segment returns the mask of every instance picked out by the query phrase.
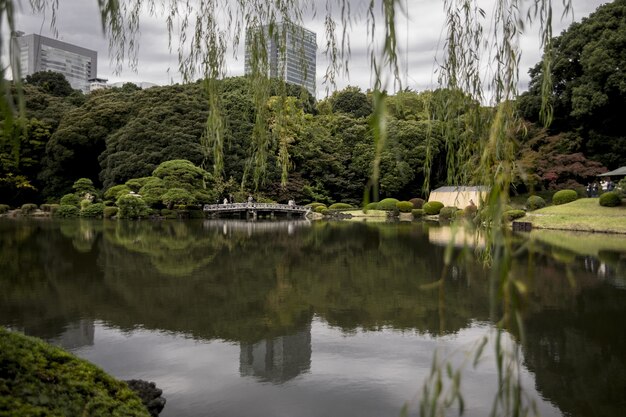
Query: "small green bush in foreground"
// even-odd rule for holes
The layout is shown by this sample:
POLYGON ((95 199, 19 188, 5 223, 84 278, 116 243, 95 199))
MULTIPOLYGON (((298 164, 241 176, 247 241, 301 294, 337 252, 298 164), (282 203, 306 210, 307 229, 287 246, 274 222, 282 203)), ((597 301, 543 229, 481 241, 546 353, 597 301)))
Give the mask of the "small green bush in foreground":
POLYGON ((442 220, 450 220, 454 219, 459 208, 451 206, 446 206, 448 207, 442 207, 439 212, 439 219, 442 220))
POLYGON ((114 217, 112 216, 116 216, 118 212, 118 208, 116 207, 105 207, 103 211, 103 217, 108 219, 114 217))
POLYGON ((70 218, 77 217, 80 215, 80 211, 77 206, 71 205, 60 205, 57 210, 53 212, 53 216, 59 218, 70 218))
POLYGON ((307 207, 311 207, 311 210, 315 211, 316 208, 320 206, 322 206, 326 207, 326 204, 318 202, 313 202, 306 205, 307 207))
POLYGON ((512 221, 519 218, 524 217, 527 213, 523 210, 519 210, 513 209, 515 210, 509 210, 504 212, 503 215, 505 220, 508 221, 512 221))
POLYGON ((10 210, 10 206, 5 204, 0 204, 0 214, 4 214, 8 212, 10 210))
POLYGON ((615 207, 621 205, 621 197, 618 192, 613 191, 609 191, 609 192, 604 193, 600 196, 599 200, 599 204, 602 206, 609 207, 615 207))
POLYGON ((404 213, 410 213, 414 208, 413 204, 411 202, 407 201, 398 201, 400 202, 396 203, 396 208, 399 212, 404 213))
POLYGON ((349 204, 343 203, 335 203, 328 207, 331 210, 340 210, 351 209, 354 207, 349 204))
POLYGON ((324 205, 317 205, 313 210, 317 213, 322 213, 322 211, 329 209, 324 205))
POLYGON ((428 215, 437 215, 444 206, 444 204, 440 202, 436 201, 431 201, 433 202, 428 202, 424 204, 422 208, 423 208, 425 214, 428 215))
POLYGON ((149 417, 149 413, 135 394, 122 382, 116 380, 94 365, 70 354, 59 348, 51 346, 37 339, 11 332, 0 327, 0 362, 3 368, 0 377, 0 410, 8 411, 1 416, 11 417, 34 416, 149 417))
POLYGON ((36 204, 32 204, 26 203, 28 204, 23 204, 21 207, 21 214, 24 215, 28 215, 32 214, 36 209, 37 211, 37 206, 36 204))
POLYGON ((79 197, 74 194, 65 194, 60 200, 60 205, 70 205, 74 206, 78 208, 80 204, 80 200, 79 197))
POLYGON ((147 210, 148 208, 144 200, 140 197, 136 195, 128 194, 124 194, 117 199, 116 204, 119 207, 118 216, 121 219, 133 219, 145 217, 147 216, 147 210))
POLYGON ((568 203, 574 201, 578 199, 578 193, 574 190, 560 190, 553 195, 552 200, 553 205, 560 205, 568 203))
POLYGON ((400 201, 394 198, 387 198, 382 200, 378 203, 378 210, 391 211, 395 211, 396 209, 396 204, 400 201))
POLYGON ((364 210, 378 210, 378 202, 373 202, 369 203, 365 206, 364 210))
POLYGON ((528 198, 526 202, 526 208, 531 211, 533 211, 538 209, 543 208, 546 206, 546 202, 542 197, 534 195, 529 197, 528 198))
POLYGON ((81 217, 90 218, 102 218, 104 214, 105 207, 103 203, 94 203, 87 206, 81 210, 80 215, 81 217))
POLYGON ((420 218, 424 216, 424 210, 422 209, 413 209, 411 212, 414 218, 420 218))

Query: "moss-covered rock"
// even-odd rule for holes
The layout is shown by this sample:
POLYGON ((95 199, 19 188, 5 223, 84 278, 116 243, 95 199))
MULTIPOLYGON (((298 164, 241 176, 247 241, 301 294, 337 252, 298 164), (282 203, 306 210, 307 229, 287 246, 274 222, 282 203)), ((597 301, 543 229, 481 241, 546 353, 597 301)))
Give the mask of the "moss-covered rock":
POLYGON ((8 417, 39 416, 149 417, 149 413, 138 398, 125 383, 116 380, 97 367, 62 350, 47 344, 40 340, 15 333, 0 328, 0 415, 8 417))

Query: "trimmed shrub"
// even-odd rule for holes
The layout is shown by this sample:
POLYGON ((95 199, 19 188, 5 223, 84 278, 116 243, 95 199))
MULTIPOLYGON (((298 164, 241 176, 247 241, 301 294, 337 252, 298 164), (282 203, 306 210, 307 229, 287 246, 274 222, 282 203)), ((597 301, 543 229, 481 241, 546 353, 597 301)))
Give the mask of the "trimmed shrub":
POLYGON ((0 214, 4 214, 8 212, 10 210, 10 206, 5 204, 0 204, 0 214))
POLYGON ((168 209, 162 209, 160 212, 161 216, 165 217, 167 219, 177 219, 178 217, 176 211, 168 209))
POLYGON ((311 207, 311 210, 315 211, 316 208, 320 206, 322 206, 326 207, 326 204, 317 202, 313 202, 306 205, 307 207, 311 207))
POLYGON ((104 198, 107 200, 115 201, 123 194, 128 194, 131 190, 127 185, 123 184, 121 185, 117 185, 113 186, 106 190, 104 194, 104 198))
POLYGON ((83 208, 80 213, 80 217, 91 218, 102 218, 104 214, 105 207, 103 203, 93 203, 95 204, 90 204, 83 208))
POLYGON ((503 213, 503 216, 506 221, 512 221, 516 219, 524 217, 527 213, 523 210, 515 209, 511 210, 508 210, 503 213))
POLYGON ((578 199, 578 195, 576 191, 571 189, 567 190, 561 190, 555 193, 552 198, 552 203, 555 205, 560 205, 564 204, 569 203, 578 199))
POLYGON ((33 213, 37 208, 37 205, 35 204, 26 203, 28 204, 23 204, 21 207, 21 214, 24 215, 29 215, 33 213))
POLYGON ((60 206, 69 205, 75 206, 77 208, 78 208, 80 204, 80 200, 78 196, 74 194, 65 194, 60 200, 60 206))
POLYGON ((534 195, 529 197, 528 198, 526 202, 526 208, 531 211, 546 207, 546 202, 543 198, 539 196, 534 195))
POLYGON ((328 207, 331 210, 342 210, 351 209, 355 208, 352 205, 344 203, 335 203, 328 207))
POLYGON ((108 219, 114 217, 118 212, 118 208, 116 207, 105 207, 103 211, 103 217, 108 219))
POLYGON ((458 211, 458 208, 453 206, 448 206, 440 208, 439 213, 439 219, 442 220, 449 220, 447 221, 454 219, 457 211, 458 211))
POLYGON ((96 190, 93 183, 91 179, 85 178, 80 178, 74 182, 72 188, 74 189, 77 196, 82 197, 86 195, 86 194, 90 194, 91 196, 95 197, 96 193, 96 190))
POLYGON ((318 206, 313 210, 317 213, 322 213, 322 211, 327 210, 327 207, 324 205, 320 205, 318 206))
POLYGON ((184 205, 186 206, 192 204, 196 201, 194 197, 188 190, 181 188, 171 188, 161 196, 162 203, 170 208, 174 205, 184 205))
POLYGON ((391 211, 395 211, 396 209, 396 204, 400 201, 394 198, 387 198, 382 200, 378 203, 378 210, 391 211))
POLYGON ((91 201, 87 199, 84 199, 80 201, 80 209, 83 210, 89 206, 93 203, 91 201))
POLYGON ((378 208, 378 202, 370 202, 372 203, 368 203, 364 208, 364 210, 377 210, 378 208))
POLYGON ((415 209, 421 209, 425 203, 425 200, 420 198, 413 198, 408 201, 412 203, 412 204, 415 209))
POLYGON ((77 206, 71 205, 65 205, 61 204, 53 213, 53 216, 57 218, 70 218, 77 217, 80 215, 80 211, 77 206))
POLYGON ((118 214, 119 219, 134 219, 139 218, 146 217, 147 213, 147 206, 145 202, 142 198, 137 195, 127 194, 121 196, 117 199, 116 203, 119 209, 118 214))
POLYGON ((601 206, 610 207, 615 207, 621 205, 621 197, 618 192, 613 191, 609 191, 602 194, 599 199, 599 203, 601 206))
POLYGON ((414 218, 420 218, 424 216, 424 210, 422 209, 413 209, 411 212, 414 218))
POLYGON ((148 181, 156 177, 143 177, 139 178, 135 178, 128 180, 125 184, 128 188, 136 193, 139 193, 140 189, 144 186, 145 186, 148 181))
POLYGON ((130 390, 126 383, 116 380, 94 365, 67 352, 60 348, 52 346, 40 340, 0 328, 0 352, 2 352, 2 416, 84 416, 99 417, 110 416, 149 417, 150 414, 135 393, 130 390))
POLYGON ((405 213, 409 213, 414 209, 414 205, 411 202, 407 201, 399 201, 396 205, 396 209, 400 212, 405 213))
MULTIPOLYGON (((52 215, 57 211, 60 206, 59 204, 48 204, 44 206, 46 206, 47 211, 52 215)), ((46 211, 43 207, 42 208, 42 210, 46 211)))
POLYGON ((436 201, 431 201, 433 202, 428 202, 424 204, 422 208, 423 208, 425 214, 428 215, 437 215, 444 206, 444 204, 440 202, 436 201))

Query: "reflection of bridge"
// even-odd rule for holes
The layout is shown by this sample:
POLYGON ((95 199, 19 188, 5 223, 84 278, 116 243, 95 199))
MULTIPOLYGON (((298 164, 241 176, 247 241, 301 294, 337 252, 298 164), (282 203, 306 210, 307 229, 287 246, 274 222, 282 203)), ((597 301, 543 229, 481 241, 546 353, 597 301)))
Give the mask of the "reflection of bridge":
POLYGON ((274 217, 277 213, 291 216, 295 215, 300 216, 304 216, 310 211, 310 207, 299 206, 291 204, 261 203, 231 203, 227 204, 222 204, 204 205, 203 211, 210 215, 218 216, 222 214, 237 215, 246 214, 247 217, 255 218, 260 214, 265 214, 274 217))

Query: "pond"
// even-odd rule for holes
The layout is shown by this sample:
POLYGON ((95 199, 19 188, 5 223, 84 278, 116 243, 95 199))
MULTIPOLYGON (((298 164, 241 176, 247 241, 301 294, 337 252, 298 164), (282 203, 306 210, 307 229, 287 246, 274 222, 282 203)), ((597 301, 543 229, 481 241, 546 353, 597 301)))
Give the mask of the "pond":
MULTIPOLYGON (((423 382, 430 374, 433 355, 449 359, 455 367, 463 366, 461 384, 467 416, 488 416, 498 387, 493 345, 494 338, 490 336, 481 361, 475 366, 467 359, 484 336, 495 334, 493 318, 502 314, 490 301, 489 271, 479 256, 485 244, 478 235, 464 234, 474 247, 463 250, 463 235, 457 234, 449 268, 443 268, 451 229, 419 223, 367 223, 294 221, 252 222, 228 220, 142 222, 88 221, 13 221, 0 219, 0 325, 48 340, 96 364, 120 379, 139 378, 157 382, 168 402, 161 416, 398 416, 406 403, 410 415, 417 415, 423 382)), ((626 239, 536 232, 511 238, 516 254, 511 269, 524 285, 522 316, 524 332, 511 328, 505 331, 503 345, 507 351, 519 351, 520 382, 542 416, 621 416, 626 402, 626 239)))

